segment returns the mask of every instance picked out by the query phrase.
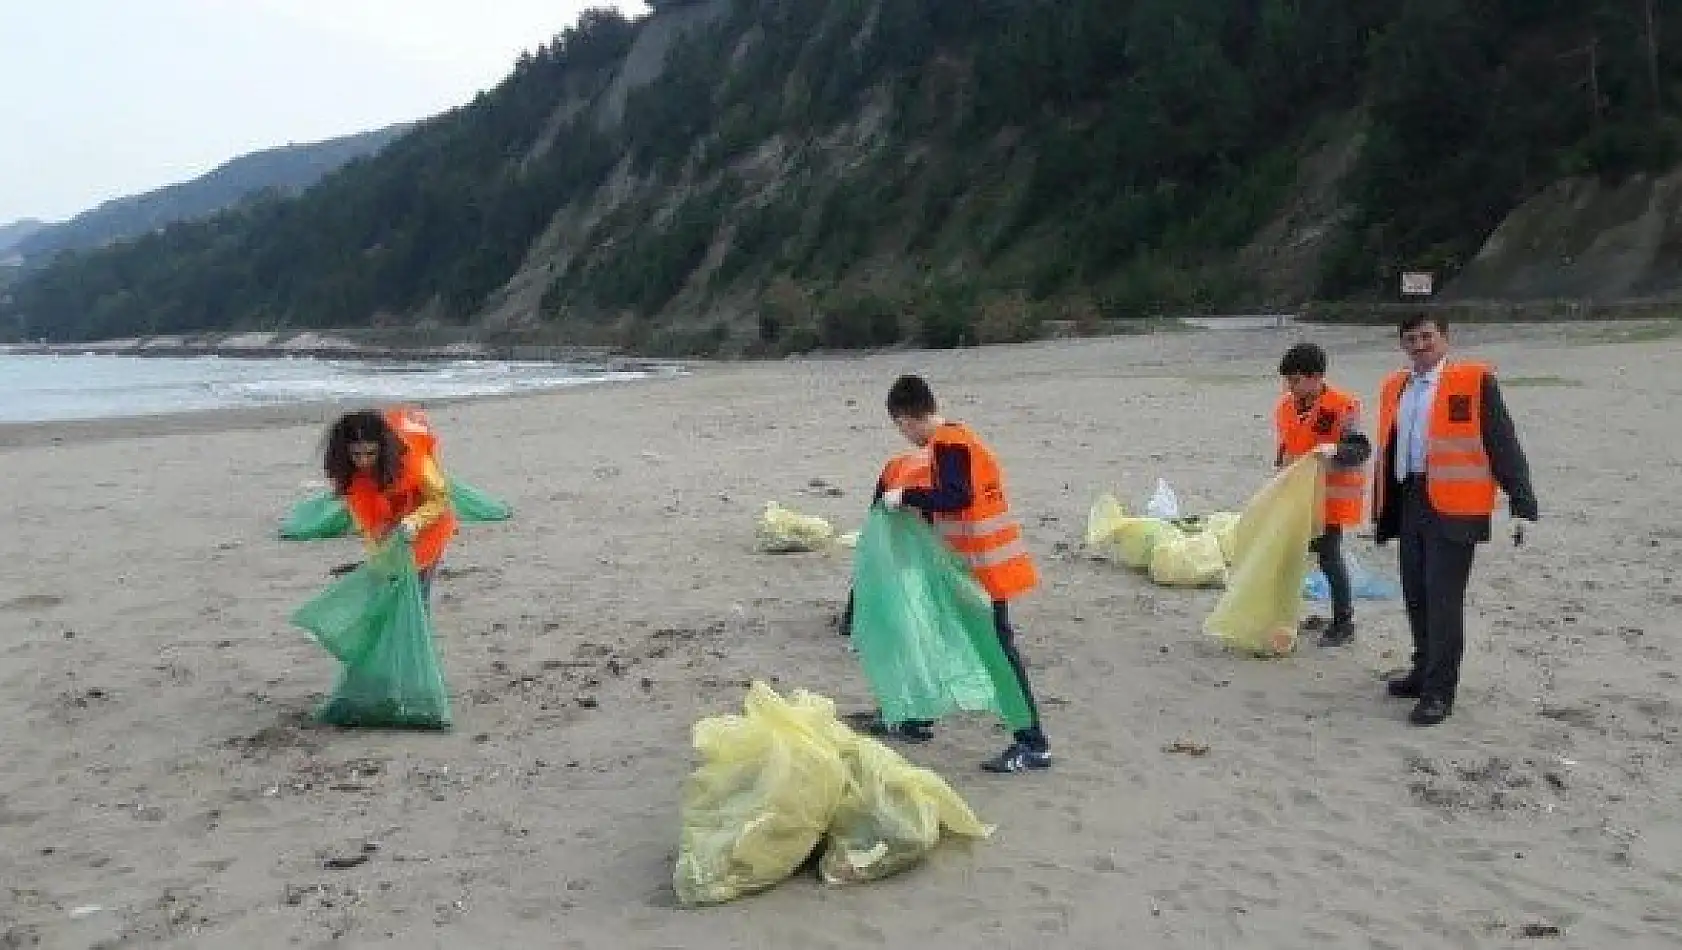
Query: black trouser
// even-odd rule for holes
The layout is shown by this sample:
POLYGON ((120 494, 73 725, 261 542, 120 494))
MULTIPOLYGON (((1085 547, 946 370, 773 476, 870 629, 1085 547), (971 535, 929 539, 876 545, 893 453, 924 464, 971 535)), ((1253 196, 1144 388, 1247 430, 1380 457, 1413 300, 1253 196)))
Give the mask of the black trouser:
POLYGON ((1428 505, 1423 480, 1415 478, 1402 484, 1402 507, 1399 540, 1399 557, 1403 594, 1414 645, 1412 674, 1419 684, 1421 697, 1452 702, 1456 694, 1464 648, 1464 598, 1477 545, 1446 535, 1428 505))
POLYGON ((1334 621, 1350 621, 1353 615, 1353 601, 1351 581, 1341 548, 1342 528, 1338 526, 1327 526, 1322 535, 1311 543, 1310 549, 1318 554, 1319 566, 1328 583, 1334 621))
POLYGON ((1046 751, 1050 745, 1043 731, 1035 698, 1022 660, 1015 643, 1015 632, 1009 621, 1007 601, 995 601, 993 605, 995 628, 1004 656, 1014 672, 1027 704, 1031 719, 1029 726, 1014 733, 1016 742, 1034 751, 1046 751))

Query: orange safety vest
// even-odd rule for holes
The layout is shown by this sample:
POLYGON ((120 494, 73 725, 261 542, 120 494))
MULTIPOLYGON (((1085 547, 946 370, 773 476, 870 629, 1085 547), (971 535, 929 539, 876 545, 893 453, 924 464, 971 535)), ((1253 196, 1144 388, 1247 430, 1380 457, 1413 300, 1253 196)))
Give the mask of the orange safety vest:
POLYGON ((436 457, 438 448, 438 438, 426 413, 417 407, 398 406, 387 409, 383 414, 384 420, 406 445, 417 447, 425 456, 436 457))
POLYGON ((947 423, 936 429, 931 444, 931 452, 941 444, 965 446, 970 461, 971 505, 960 512, 935 514, 935 526, 949 546, 964 559, 981 584, 995 601, 1006 601, 1032 590, 1038 583, 1037 572, 1024 544, 1020 525, 1011 517, 1004 490, 1002 471, 994 455, 971 430, 961 424, 947 423))
MULTIPOLYGON (((1280 398, 1275 411, 1275 427, 1283 461, 1288 465, 1320 445, 1339 443, 1350 424, 1359 425, 1360 400, 1342 391, 1327 386, 1308 411, 1299 411, 1295 398, 1289 391, 1280 398)), ((1362 522, 1366 483, 1365 466, 1327 466, 1325 478, 1324 525, 1347 528, 1358 526, 1362 522)))
MULTIPOLYGON (((1441 369, 1425 432, 1427 497, 1435 512, 1450 517, 1489 517, 1494 511, 1497 492, 1481 430, 1483 380, 1494 371, 1487 363, 1445 363, 1441 369)), ((1395 459, 1391 452, 1396 440, 1401 396, 1411 374, 1399 370, 1386 378, 1381 389, 1379 423, 1380 459, 1395 459)), ((1381 463, 1382 477, 1378 479, 1374 494, 1374 513, 1383 512, 1384 496, 1396 474, 1382 471, 1385 466, 1381 463)))
MULTIPOLYGON (((382 491, 370 474, 359 471, 353 475, 345 495, 346 506, 359 526, 369 534, 379 536, 396 527, 401 520, 421 505, 424 497, 424 469, 429 457, 426 448, 436 446, 435 436, 428 442, 424 436, 406 435, 399 429, 405 450, 398 474, 391 487, 382 491)), ((453 511, 446 510, 443 514, 418 532, 413 542, 416 567, 422 571, 433 567, 440 561, 449 542, 458 529, 458 520, 453 511)))
POLYGON ((907 451, 890 459, 883 468, 880 479, 883 490, 927 489, 933 487, 932 454, 928 447, 907 451))

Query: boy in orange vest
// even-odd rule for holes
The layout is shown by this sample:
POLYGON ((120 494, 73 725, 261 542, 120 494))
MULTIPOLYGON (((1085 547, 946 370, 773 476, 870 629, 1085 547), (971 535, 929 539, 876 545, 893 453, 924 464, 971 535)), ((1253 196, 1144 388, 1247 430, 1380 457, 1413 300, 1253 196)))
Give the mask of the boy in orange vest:
POLYGON ((912 507, 928 518, 949 546, 965 561, 993 600, 995 627, 1005 657, 1020 683, 1032 717, 1031 725, 1014 733, 1012 745, 981 765, 987 772, 1006 773, 1045 769, 1051 766, 1049 747, 1008 616, 1008 601, 1030 591, 1037 583, 1038 575, 1023 543, 1020 527, 1010 514, 1000 466, 992 452, 968 427, 941 418, 931 388, 922 378, 909 375, 898 378, 890 390, 885 404, 891 419, 908 442, 929 452, 928 486, 886 487, 880 501, 889 508, 912 507))
POLYGON ((1285 389, 1276 406, 1274 422, 1277 449, 1275 467, 1283 467, 1312 452, 1326 459, 1323 532, 1311 545, 1330 588, 1333 616, 1328 624, 1322 617, 1305 621, 1304 630, 1322 629, 1321 646, 1343 646, 1352 641, 1354 634, 1352 586, 1342 552, 1342 535, 1362 523, 1365 491, 1365 465, 1371 454, 1371 442, 1362 430, 1359 399, 1326 383, 1328 358, 1321 346, 1302 342, 1288 349, 1278 365, 1285 389))

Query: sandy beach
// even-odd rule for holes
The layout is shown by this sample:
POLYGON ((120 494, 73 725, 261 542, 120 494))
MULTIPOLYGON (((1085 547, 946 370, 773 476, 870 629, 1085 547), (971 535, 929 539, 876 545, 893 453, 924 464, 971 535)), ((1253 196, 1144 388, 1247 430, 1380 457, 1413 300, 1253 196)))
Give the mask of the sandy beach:
MULTIPOLYGON (((1520 549, 1501 539, 1480 551, 1470 595, 1465 681, 1452 720, 1433 730, 1406 725, 1407 703, 1382 698, 1381 675, 1406 664, 1409 644, 1400 602, 1360 603, 1356 645, 1267 663, 1223 654, 1199 629, 1217 594, 1164 589, 1078 552, 1089 503, 1107 489, 1139 506, 1162 475, 1192 510, 1236 509, 1269 475, 1276 358, 1299 337, 1326 345, 1338 380, 1370 400, 1382 373, 1400 363, 1390 328, 1196 332, 938 353, 698 367, 692 376, 438 407, 450 472, 516 505, 514 522, 464 527, 439 582, 438 630, 457 726, 444 735, 315 729, 307 712, 332 685, 334 662, 286 617, 357 551, 354 542, 281 543, 276 521, 315 479, 324 408, 0 430, 6 512, 0 558, 0 947, 862 948, 1644 948, 1682 945, 1682 441, 1682 340, 1658 324, 1457 329, 1456 353, 1496 361, 1533 467, 1544 519, 1520 549), (750 678, 814 690, 861 709, 869 692, 831 622, 846 595, 848 555, 757 555, 753 520, 767 500, 858 527, 880 460, 900 446, 880 407, 887 384, 905 370, 928 374, 949 416, 973 423, 1005 459, 1009 489, 1047 583, 1016 611, 1059 765, 1050 773, 995 778, 975 768, 1005 738, 986 720, 960 722, 907 754, 942 773, 998 832, 987 842, 945 845, 924 868, 871 886, 829 889, 805 874, 764 895, 703 912, 679 909, 669 885, 692 722, 737 707, 750 678), (1209 745, 1202 757, 1165 753, 1181 737, 1209 745)), ((1353 545, 1365 565, 1394 576, 1394 550, 1353 545)))

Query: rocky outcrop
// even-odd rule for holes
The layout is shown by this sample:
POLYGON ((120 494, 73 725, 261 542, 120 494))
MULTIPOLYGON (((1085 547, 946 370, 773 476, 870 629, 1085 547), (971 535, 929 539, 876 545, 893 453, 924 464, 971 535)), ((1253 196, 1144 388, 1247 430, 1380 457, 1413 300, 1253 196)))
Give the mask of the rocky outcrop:
POLYGON ((1682 169, 1663 176, 1635 176, 1616 184, 1581 178, 1558 181, 1512 212, 1486 241, 1478 254, 1443 292, 1444 300, 1493 300, 1524 301, 1562 299, 1602 302, 1682 295, 1682 169))

